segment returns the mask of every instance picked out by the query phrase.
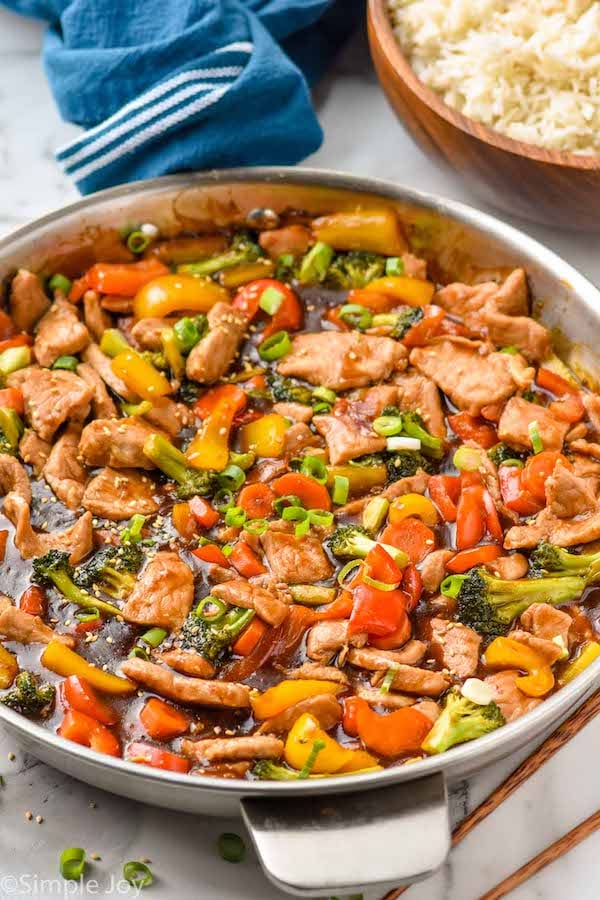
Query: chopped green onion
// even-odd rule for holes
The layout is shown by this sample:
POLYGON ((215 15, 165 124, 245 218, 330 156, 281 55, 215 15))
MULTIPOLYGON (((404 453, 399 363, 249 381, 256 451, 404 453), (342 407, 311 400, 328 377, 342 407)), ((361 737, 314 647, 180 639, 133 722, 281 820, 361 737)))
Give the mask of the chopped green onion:
POLYGON ((256 455, 254 452, 250 451, 244 453, 240 453, 235 451, 230 451, 229 456, 229 463, 238 467, 245 471, 251 468, 256 459, 256 455))
POLYGON ((334 504, 338 505, 342 505, 347 502, 349 494, 349 487, 350 483, 348 478, 345 476, 335 475, 332 492, 332 499, 334 504))
POLYGON ((70 293, 72 285, 72 281, 64 275, 58 273, 49 278, 48 285, 51 291, 59 291, 66 296, 70 293))
POLYGON ((327 470, 325 465, 320 458, 311 455, 307 455, 303 458, 300 470, 301 473, 312 478, 320 484, 325 484, 327 480, 327 470))
POLYGON ((176 342, 181 353, 189 353, 205 334, 208 326, 206 316, 199 315, 193 318, 187 317, 183 317, 176 322, 173 326, 173 330, 176 342))
POLYGON ((373 578, 365 571, 363 574, 362 579, 365 583, 374 588, 381 591, 389 591, 396 590, 401 582, 391 583, 387 583, 373 578))
POLYGON ((363 510, 362 517, 362 525, 369 532, 374 533, 378 531, 385 521, 389 507, 389 502, 385 497, 377 496, 368 501, 363 510))
POLYGON ((295 262, 295 256, 291 253, 285 253, 280 255, 277 260, 277 267, 283 269, 290 269, 294 266, 295 262))
POLYGON ((313 405, 313 410, 315 414, 328 414, 331 410, 331 406, 328 402, 321 401, 313 405))
POLYGON ((269 315, 274 315, 279 309, 285 298, 283 293, 272 286, 268 286, 262 293, 259 299, 259 308, 269 315))
POLYGON ((279 359, 286 355, 291 349, 291 340, 287 331, 279 331, 269 337, 260 344, 258 348, 258 353, 261 359, 268 361, 274 361, 279 359))
POLYGON ((245 523, 247 516, 246 512, 240 506, 233 506, 226 511, 225 518, 225 524, 234 527, 241 526, 245 523))
POLYGON ((253 535, 260 535, 266 532, 268 528, 268 524, 267 519, 261 518, 247 520, 244 524, 244 530, 253 535))
POLYGON ((134 230, 128 235, 126 243, 129 250, 135 254, 141 254, 146 250, 150 243, 150 237, 140 230, 134 230))
POLYGON ((477 471, 483 466, 483 459, 481 451, 465 446, 461 446, 455 451, 453 458, 453 465, 461 471, 477 471))
POLYGON ((297 521, 299 522, 308 520, 309 512, 301 506, 289 506, 282 509, 281 517, 286 521, 297 521))
POLYGON ((160 645, 167 635, 167 630, 157 627, 153 627, 143 634, 143 635, 138 639, 151 647, 156 648, 160 645))
POLYGON ((131 543, 135 544, 140 542, 142 538, 142 530, 146 521, 146 517, 140 514, 134 514, 130 520, 127 527, 121 532, 121 544, 131 543))
POLYGON ((95 607, 91 607, 79 610, 75 613, 75 617, 78 621, 82 623, 86 623, 94 621, 100 619, 100 614, 99 610, 95 607))
POLYGON ((230 464, 219 473, 218 480, 222 487, 235 491, 239 490, 246 480, 246 476, 244 470, 239 466, 234 464, 230 464))
POLYGON ((75 372, 80 361, 77 357, 69 355, 63 355, 58 357, 52 365, 52 369, 66 370, 71 372, 75 372))
POLYGON ((129 861, 123 865, 123 876, 126 881, 134 887, 141 889, 153 884, 153 876, 151 871, 147 865, 139 861, 129 861))
POLYGON ((445 596, 453 599, 457 598, 463 583, 467 577, 466 575, 449 575, 442 582, 440 588, 441 593, 445 596))
POLYGON ((362 566, 363 560, 359 558, 354 559, 349 561, 344 565, 340 571, 337 576, 337 580, 340 586, 344 587, 344 583, 347 575, 356 568, 362 566))
POLYGON ((402 276, 405 270, 404 263, 401 257, 391 257, 386 260, 385 267, 385 274, 388 276, 402 276))
POLYGON ((151 402, 147 400, 143 400, 138 403, 130 403, 123 401, 120 402, 121 410, 128 416, 144 416, 152 410, 153 406, 151 402))
POLYGON ((228 608, 226 603, 210 595, 202 599, 194 611, 194 615, 202 621, 209 623, 214 623, 221 620, 226 613, 228 608))
POLYGON ((385 415, 384 416, 380 416, 375 419, 372 426, 375 433, 381 436, 392 436, 400 434, 403 428, 403 420, 401 416, 385 415))
POLYGON ((396 667, 392 667, 388 669, 380 687, 380 693, 385 694, 389 693, 393 683, 396 672, 398 671, 396 667))
POLYGON ((321 740, 315 740, 305 763, 299 773, 298 778, 303 779, 307 778, 310 774, 315 766, 318 755, 326 746, 325 742, 321 740))
POLYGON ((77 880, 82 877, 86 864, 85 860, 86 854, 84 848, 71 847, 64 850, 61 854, 59 863, 61 876, 67 880, 77 880))
POLYGON ((295 537, 301 537, 305 535, 309 532, 311 523, 310 519, 307 517, 306 519, 299 521, 295 528, 295 537))
POLYGON ((521 459, 514 458, 510 458, 501 462, 501 466, 504 466, 520 468, 524 468, 524 464, 521 459))
POLYGON ((299 273, 299 280, 303 283, 314 283, 323 281, 326 275, 334 255, 333 249, 328 245, 323 242, 319 241, 304 255, 301 263, 299 273))
POLYGON ((233 545, 229 544, 226 544, 221 547, 222 552, 225 557, 229 557, 231 554, 233 550, 233 545))
POLYGON ((298 496, 294 495, 285 495, 278 498, 273 501, 273 508, 277 515, 281 517, 285 508, 290 507, 302 507, 302 502, 298 496))
POLYGON ((235 506, 235 498, 233 492, 228 488, 222 488, 215 493, 213 499, 213 505, 216 510, 220 512, 225 512, 235 506))
POLYGON ((333 523, 334 515, 332 512, 318 509, 312 509, 308 511, 308 517, 310 524, 323 527, 328 527, 333 523))
POLYGON ((150 661, 150 657, 146 650, 145 651, 142 647, 135 645, 129 654, 129 658, 139 658, 145 661, 150 661))
POLYGON ((412 451, 421 449, 421 441, 417 438, 401 436, 393 436, 386 439, 386 450, 391 451, 410 450, 412 451))
POLYGON ((520 349, 515 345, 508 345, 500 350, 500 352, 511 355, 515 355, 520 353, 520 349))
POLYGON ((372 323, 373 316, 370 310, 363 306, 358 304, 346 304, 341 307, 339 314, 339 318, 344 322, 352 327, 356 328, 363 331, 370 327, 372 323))
POLYGON ((103 333, 100 342, 100 350, 106 355, 113 358, 117 356, 118 354, 132 349, 130 345, 127 341, 122 332, 115 328, 108 328, 103 333))
POLYGON ((539 425, 537 421, 532 421, 529 425, 528 430, 534 454, 541 453, 544 449, 543 441, 542 441, 539 429, 539 425))
POLYGON ((312 395, 315 398, 326 402, 329 404, 335 403, 337 396, 334 391, 323 386, 319 386, 313 390, 312 395))
POLYGON ((241 862, 245 854, 245 846, 244 842, 240 836, 234 833, 223 833, 218 837, 217 845, 219 853, 224 860, 228 862, 235 863, 241 862))

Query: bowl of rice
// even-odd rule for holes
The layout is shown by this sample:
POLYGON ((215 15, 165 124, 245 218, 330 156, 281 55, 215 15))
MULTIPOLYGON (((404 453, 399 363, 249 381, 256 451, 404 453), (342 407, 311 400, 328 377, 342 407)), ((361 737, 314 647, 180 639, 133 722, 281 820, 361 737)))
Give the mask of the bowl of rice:
POLYGON ((501 209, 538 222, 578 230, 600 230, 600 0, 368 0, 369 39, 375 68, 387 97, 404 125, 429 154, 448 163, 462 174, 476 193, 501 209))

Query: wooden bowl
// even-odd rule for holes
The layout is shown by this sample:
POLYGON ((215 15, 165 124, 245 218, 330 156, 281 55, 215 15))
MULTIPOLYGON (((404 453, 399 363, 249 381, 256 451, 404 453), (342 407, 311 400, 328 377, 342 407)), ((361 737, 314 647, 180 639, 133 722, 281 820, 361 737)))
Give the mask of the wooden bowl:
POLYGON ((533 221, 562 228, 600 231, 600 156, 587 156, 548 150, 510 139, 447 106, 438 95, 420 81, 399 46, 388 16, 386 0, 368 0, 368 30, 371 53, 377 74, 389 101, 400 119, 423 149, 436 160, 449 164, 463 176, 475 193, 498 208, 533 221))

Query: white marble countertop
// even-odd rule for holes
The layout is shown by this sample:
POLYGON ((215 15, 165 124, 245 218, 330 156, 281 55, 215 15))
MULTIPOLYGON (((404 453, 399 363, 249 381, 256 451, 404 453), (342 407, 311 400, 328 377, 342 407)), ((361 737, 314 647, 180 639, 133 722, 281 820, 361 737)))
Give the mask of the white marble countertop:
MULTIPOLYGON (((151 858, 156 881, 147 896, 159 900, 203 898, 207 900, 273 900, 285 896, 267 884, 251 851, 239 867, 222 862, 214 849, 217 836, 226 829, 241 832, 241 824, 168 812, 103 793, 71 779, 25 755, 0 730, 0 770, 6 781, 0 792, 0 899, 17 897, 136 896, 136 891, 119 881, 124 860, 151 858), (66 846, 82 846, 101 857, 89 870, 90 881, 81 890, 58 879, 58 856, 66 846), (25 811, 32 811, 34 819, 28 822, 25 811)), ((473 900, 597 809, 600 792, 599 752, 600 722, 592 723, 456 849, 438 875, 410 889, 410 900, 473 900)), ((76 131, 60 121, 38 60, 42 28, 0 9, 0 235, 78 196, 73 186, 64 179, 53 159, 53 149, 76 131)), ((416 148, 395 119, 377 85, 363 38, 357 38, 345 51, 328 80, 318 88, 317 101, 325 134, 324 146, 307 163, 390 179, 468 202, 478 203, 452 173, 439 170, 416 148)), ((598 900, 599 832, 513 893, 514 900, 557 900, 568 894, 582 900, 598 900)), ((515 222, 554 249, 600 285, 599 238, 515 222)), ((533 748, 453 787, 451 802, 454 823, 473 809, 533 748)))

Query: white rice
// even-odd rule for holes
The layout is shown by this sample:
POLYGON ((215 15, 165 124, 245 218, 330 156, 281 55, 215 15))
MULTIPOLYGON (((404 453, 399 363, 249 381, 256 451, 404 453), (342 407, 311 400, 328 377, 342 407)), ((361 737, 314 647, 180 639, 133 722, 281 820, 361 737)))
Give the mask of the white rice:
POLYGON ((388 0, 389 13, 398 40, 420 79, 439 94, 447 104, 464 114, 514 139, 547 148, 585 154, 600 153, 600 0, 388 0))

